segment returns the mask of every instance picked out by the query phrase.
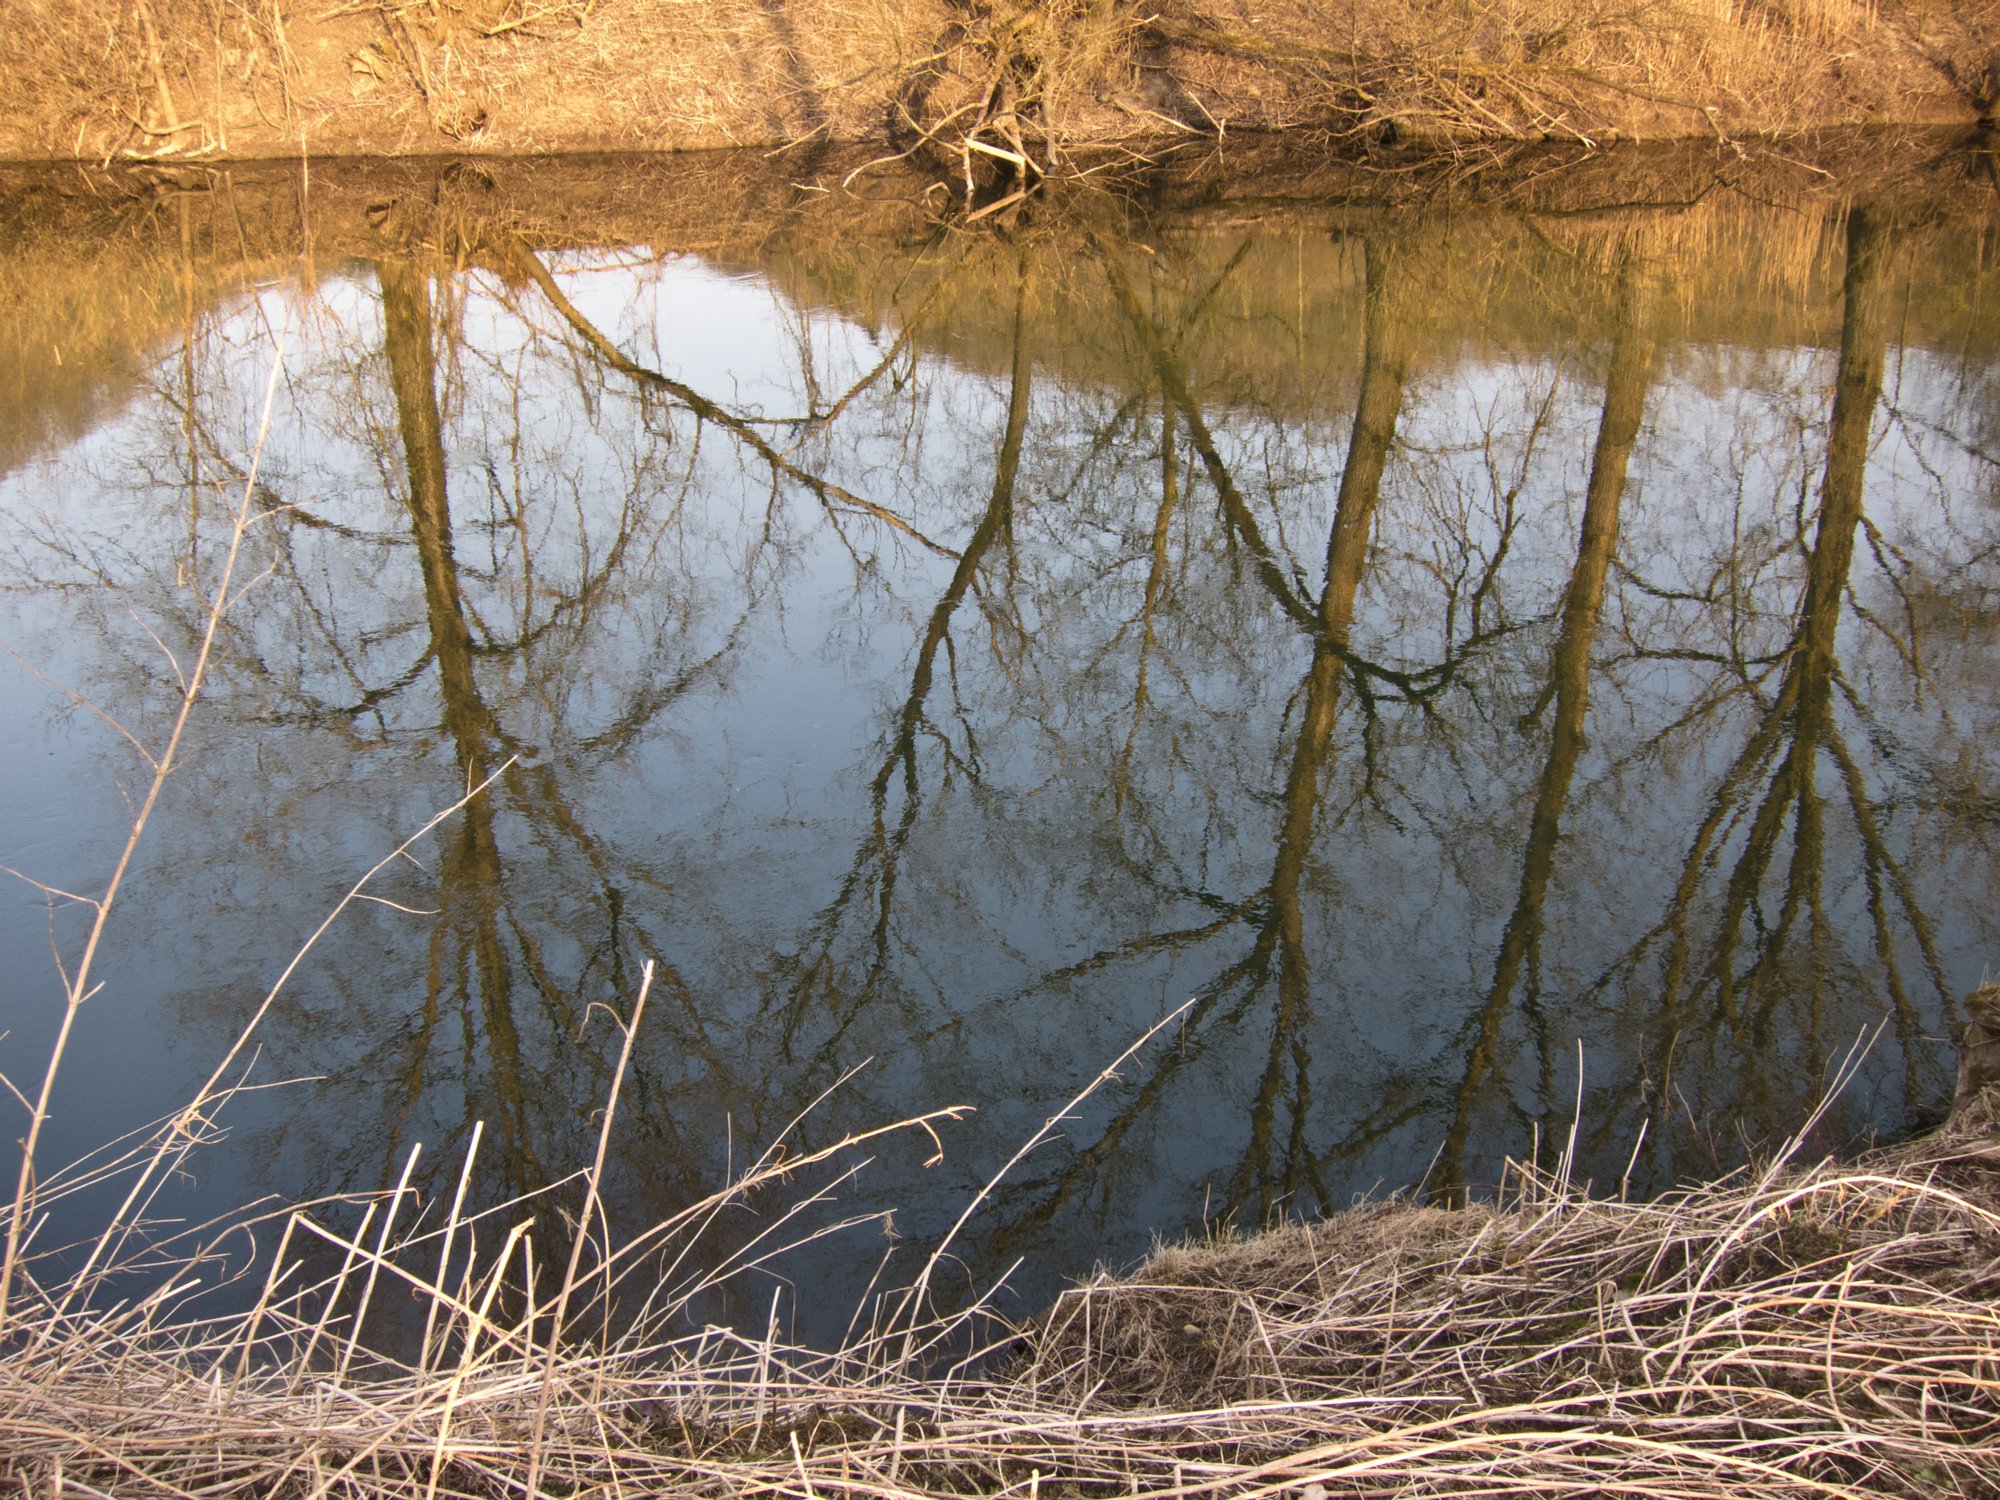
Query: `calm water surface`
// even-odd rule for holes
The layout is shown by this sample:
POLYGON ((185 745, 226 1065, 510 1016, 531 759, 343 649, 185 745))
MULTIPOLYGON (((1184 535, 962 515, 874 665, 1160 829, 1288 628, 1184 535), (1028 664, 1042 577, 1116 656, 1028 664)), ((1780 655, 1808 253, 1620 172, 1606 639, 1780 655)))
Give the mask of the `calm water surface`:
MULTIPOLYGON (((1660 1187, 1792 1130, 1859 1036, 1873 1045, 1818 1140, 1902 1127, 1948 1089, 1953 1000, 1995 961, 2000 586, 2000 290, 1989 211, 1767 204, 1724 193, 1672 211, 1439 214, 1298 201, 1251 215, 1104 207, 969 234, 851 224, 816 194, 759 210, 678 200, 536 215, 446 169, 351 188, 330 168, 300 208, 296 182, 205 177, 15 195, 6 274, 20 307, 0 438, 0 861, 66 892, 102 886, 147 769, 121 734, 162 741, 252 452, 273 359, 283 368, 259 464, 247 573, 62 1077, 46 1160, 67 1160, 176 1107, 353 879, 479 779, 495 785, 388 870, 315 947, 263 1025, 242 1095, 161 1214, 386 1185, 420 1141, 416 1181, 448 1195, 479 1120, 478 1201, 536 1188, 588 1161, 620 1037, 646 959, 659 965, 616 1132, 613 1218, 632 1229, 711 1190, 806 1109, 795 1151, 941 1104, 977 1106, 941 1143, 887 1141, 819 1217, 895 1209, 785 1262, 780 1316, 807 1337, 836 1335, 888 1248, 892 1279, 1017 1146, 1159 1017, 1193 1003, 1004 1183, 959 1244, 968 1282, 1027 1257, 1022 1296, 1206 1222, 1316 1213, 1386 1188, 1476 1189, 1580 1115, 1579 1158, 1600 1186, 1660 1187)), ((82 919, 18 882, 0 894, 0 1057, 16 1082, 38 1077, 82 919)), ((714 1254, 751 1242, 783 1206, 777 1195, 717 1227, 714 1254)), ((775 1280, 760 1272, 717 1307, 762 1322, 775 1280)))

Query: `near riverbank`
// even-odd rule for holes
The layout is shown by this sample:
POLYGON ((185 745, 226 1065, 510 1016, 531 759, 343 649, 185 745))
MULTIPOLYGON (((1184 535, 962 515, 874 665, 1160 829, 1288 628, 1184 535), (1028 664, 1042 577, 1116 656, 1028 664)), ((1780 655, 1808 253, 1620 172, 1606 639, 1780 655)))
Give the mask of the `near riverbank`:
POLYGON ((1280 130, 1309 132, 1324 143, 1741 138, 1857 126, 1927 126, 1990 119, 2000 98, 2000 0, 1645 0, 1579 5, 1562 0, 1225 0, 1139 4, 1115 0, 710 0, 399 0, 307 7, 276 0, 120 5, 20 0, 7 24, 11 106, 0 119, 0 158, 109 159, 480 152, 506 154, 857 142, 928 152, 962 173, 1060 171, 1113 146, 1149 156, 1174 140, 1280 130))
POLYGON ((604 1299, 643 1291, 644 1274, 745 1190, 825 1159, 766 1156, 740 1185, 617 1251, 585 1259, 537 1306, 528 1201, 420 1233, 361 1228, 347 1233, 293 1213, 253 1312, 229 1320, 180 1322, 165 1298, 89 1313, 63 1289, 23 1285, 0 1365, 0 1477, 27 1494, 404 1496, 597 1495, 928 1497, 1540 1495, 1847 1500, 1993 1494, 2000 1485, 2000 1196, 1993 1165, 2000 1093, 2000 990, 1977 994, 1958 1109, 1936 1136, 1842 1166, 1789 1159, 1646 1203, 1590 1194, 1563 1154, 1550 1169, 1515 1168, 1498 1202, 1451 1210, 1398 1201, 1357 1208, 1315 1226, 1161 1253, 1131 1277, 1080 1286, 1017 1337, 977 1313, 928 1322, 922 1284, 878 1304, 876 1324, 830 1355, 687 1323, 685 1301, 664 1297, 621 1339, 564 1333, 604 1299), (359 1337, 375 1304, 418 1303, 421 1353, 391 1360, 359 1337), (300 1288, 300 1248, 337 1251, 339 1272, 300 1288), (1000 1340, 980 1363, 950 1364, 937 1351, 975 1346, 985 1326, 1000 1340))

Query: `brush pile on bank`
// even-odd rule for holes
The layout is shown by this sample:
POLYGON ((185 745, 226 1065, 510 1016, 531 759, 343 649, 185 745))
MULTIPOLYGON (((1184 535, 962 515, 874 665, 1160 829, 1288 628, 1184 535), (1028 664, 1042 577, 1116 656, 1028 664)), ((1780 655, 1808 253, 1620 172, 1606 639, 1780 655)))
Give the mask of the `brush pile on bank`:
POLYGON ((1991 1116, 1962 1112, 1950 1132, 1852 1165, 1771 1166, 1646 1203, 1595 1199, 1560 1173, 1514 1168, 1501 1202, 1452 1210, 1391 1201, 1253 1239, 1163 1251, 1134 1275, 1074 1288, 1011 1349, 941 1370, 931 1357, 973 1325, 905 1322, 829 1357, 721 1332, 546 1344, 552 1309, 520 1303, 526 1234, 518 1228, 446 1289, 378 1237, 350 1236, 340 1273, 311 1291, 289 1291, 279 1275, 253 1317, 176 1326, 157 1303, 83 1314, 28 1286, 0 1364, 0 1481, 35 1496, 962 1495, 1539 1495, 1681 1497, 1973 1496, 2000 1493, 2000 1184, 1991 1116), (367 1298, 418 1296, 433 1326, 421 1364, 399 1364, 369 1352, 356 1334, 367 1298))

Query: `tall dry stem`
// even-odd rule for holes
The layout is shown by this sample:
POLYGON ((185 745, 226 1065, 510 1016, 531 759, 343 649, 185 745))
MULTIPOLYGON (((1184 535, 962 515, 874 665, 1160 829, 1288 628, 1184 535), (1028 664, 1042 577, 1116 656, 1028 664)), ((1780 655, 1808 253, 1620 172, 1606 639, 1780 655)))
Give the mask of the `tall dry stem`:
POLYGON ((593 1162, 588 1174, 585 1201, 572 1236, 570 1252, 551 1317, 547 1351, 543 1366, 530 1445, 530 1467, 525 1491, 531 1496, 537 1494, 542 1460, 542 1446, 551 1391, 561 1350, 566 1318, 584 1248, 596 1215, 602 1177, 618 1101, 655 974, 654 960, 644 962, 641 983, 629 1021, 618 1022, 623 1035, 621 1049, 604 1108, 593 1162))
POLYGON ((157 1136, 144 1166, 136 1175, 118 1209, 110 1217, 80 1269, 67 1280, 58 1310, 65 1311, 90 1290, 100 1269, 116 1262, 117 1254, 135 1228, 135 1210, 146 1202, 169 1165, 194 1143, 186 1122, 203 1120, 225 1091, 223 1080, 240 1059, 287 984, 319 942, 383 870, 409 856, 413 847, 503 776, 516 760, 512 755, 450 805, 434 814, 419 830, 371 866, 349 888, 297 950, 188 1105, 157 1136))
POLYGON ((256 505, 257 478, 283 368, 284 340, 281 328, 267 381, 256 439, 233 516, 219 576, 203 622, 201 641, 190 671, 180 678, 180 702, 162 754, 154 758, 142 749, 154 771, 102 894, 88 903, 95 911, 76 969, 67 979, 64 1011, 22 1143, 21 1161, 9 1214, 4 1259, 0 1259, 0 1335, 5 1333, 14 1281, 20 1266, 25 1232, 34 1213, 36 1155, 56 1083, 80 1010, 93 993, 91 974, 114 905, 158 800, 175 765, 181 742, 206 677, 216 636, 231 605, 236 570, 249 531, 262 515, 256 505))
POLYGON ((895 1367, 907 1371, 930 1345, 918 1345, 917 1337, 924 1324, 933 1276, 963 1229, 1000 1184, 1063 1123, 1074 1117, 1072 1112, 1118 1074, 1118 1069, 1147 1045, 1155 1036, 1178 1020, 1195 1002, 1191 999, 1159 1019, 1107 1065, 1021 1145, 968 1202, 952 1226, 932 1250, 915 1281, 902 1296, 897 1315, 892 1319, 888 1331, 892 1336, 899 1321, 902 1325, 902 1348, 895 1367))

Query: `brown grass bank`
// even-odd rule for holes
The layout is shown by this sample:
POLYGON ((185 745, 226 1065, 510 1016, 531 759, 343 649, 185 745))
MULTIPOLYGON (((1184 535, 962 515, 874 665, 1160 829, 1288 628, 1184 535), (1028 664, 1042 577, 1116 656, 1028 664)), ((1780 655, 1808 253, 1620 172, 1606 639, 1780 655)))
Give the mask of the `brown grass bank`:
POLYGON ((577 1315, 659 1258, 750 1186, 821 1162, 767 1154, 738 1186, 623 1247, 592 1245, 538 1304, 533 1222, 547 1204, 522 1201, 400 1232, 421 1217, 389 1195, 344 1229, 297 1212, 257 1272, 264 1289, 252 1313, 212 1321, 179 1317, 169 1296, 89 1310, 73 1288, 21 1281, 0 1359, 0 1481, 34 1496, 783 1496, 902 1500, 949 1496, 1338 1496, 1969 1497, 2000 1493, 2000 988, 1973 997, 1986 1073, 1938 1135, 1846 1164, 1804 1165, 1787 1150, 1766 1166, 1644 1204, 1591 1194, 1566 1168, 1515 1167, 1496 1202, 1454 1210, 1391 1201, 1255 1239, 1163 1251, 1133 1276, 1085 1284, 977 1364, 936 1354, 977 1342, 981 1314, 927 1321, 919 1285, 833 1354, 686 1324, 684 1292, 655 1292, 622 1337, 582 1335, 577 1315), (420 1352, 397 1360, 370 1345, 384 1305, 423 1322, 420 1352), (338 1269, 301 1287, 301 1244, 331 1246, 338 1269))
POLYGON ((0 157, 85 159, 425 153, 446 149, 506 154, 870 141, 898 151, 923 148, 954 173, 1057 171, 1112 143, 1151 155, 1178 139, 1305 129, 1323 141, 1737 137, 1856 125, 1919 125, 1990 118, 2000 95, 2000 0, 1107 0, 368 0, 355 4, 257 0, 15 0, 0 26, 9 82, 0 122, 0 157))

